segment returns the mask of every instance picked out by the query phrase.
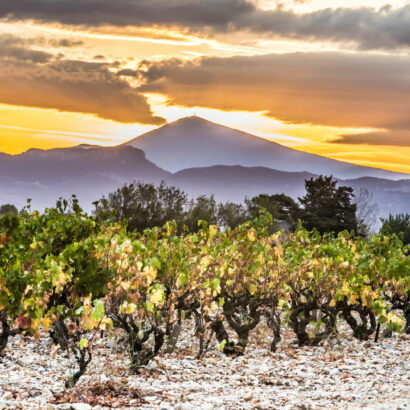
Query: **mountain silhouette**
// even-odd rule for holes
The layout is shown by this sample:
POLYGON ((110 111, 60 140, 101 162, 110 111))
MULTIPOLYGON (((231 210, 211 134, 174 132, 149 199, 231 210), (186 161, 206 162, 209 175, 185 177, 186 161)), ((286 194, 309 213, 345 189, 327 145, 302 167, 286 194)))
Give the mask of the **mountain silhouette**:
POLYGON ((410 178, 410 174, 401 174, 375 168, 359 166, 344 162, 338 161, 292 149, 256 136, 211 122, 196 116, 181 119, 151 131, 131 140, 125 144, 144 150, 148 159, 164 169, 173 172, 177 172, 187 168, 221 165, 239 165, 247 167, 267 167, 272 169, 290 172, 308 172, 316 174, 332 175, 339 178, 355 178, 369 176, 392 179, 410 178))
POLYGON ((68 197, 72 194, 76 194, 87 209, 91 209, 91 203, 99 198, 104 194, 114 190, 124 183, 136 180, 147 182, 159 183, 167 178, 170 173, 165 171, 146 159, 144 152, 131 146, 104 147, 85 145, 72 148, 63 148, 47 150, 31 149, 21 155, 0 155, 0 203, 12 203, 19 207, 23 206, 28 198, 33 199, 33 205, 37 208, 42 208, 54 205, 59 196, 68 197))
MULTIPOLYGON (((303 172, 285 172, 262 167, 224 166, 212 166, 214 167, 194 168, 187 169, 168 175, 166 182, 177 186, 194 197, 204 194, 214 195, 216 200, 220 202, 230 201, 239 203, 243 202, 246 197, 250 198, 261 193, 271 194, 278 193, 283 193, 296 199, 305 194, 305 180, 317 177, 317 175, 303 172)), ((373 200, 378 206, 378 216, 385 217, 391 214, 403 213, 408 212, 410 201, 410 178, 396 181, 372 177, 363 177, 349 180, 337 179, 339 186, 348 186, 353 188, 356 193, 362 188, 367 188, 373 196, 373 200)))
POLYGON ((103 147, 84 144, 71 148, 61 148, 48 150, 32 149, 20 155, 0 154, 0 204, 11 203, 20 208, 25 205, 27 198, 32 198, 33 209, 42 209, 54 205, 57 198, 77 194, 81 204, 89 212, 92 208, 92 202, 113 191, 125 183, 136 181, 159 183, 163 181, 169 185, 174 185, 182 189, 192 198, 205 194, 214 194, 216 200, 221 202, 232 201, 239 203, 262 192, 268 194, 283 193, 296 199, 304 194, 304 181, 320 174, 331 175, 367 173, 365 177, 355 178, 339 178, 339 185, 350 186, 356 190, 366 186, 372 194, 379 208, 379 216, 408 212, 410 201, 410 178, 399 180, 377 178, 371 175, 376 172, 397 178, 401 175, 386 171, 356 166, 293 150, 248 134, 217 125, 197 117, 190 117, 175 122, 143 135, 127 144, 114 147, 103 147), (308 169, 309 172, 297 170, 292 172, 272 168, 282 167, 308 169), (147 156, 142 149, 134 147, 137 142, 152 154, 147 156), (273 167, 268 167, 262 164, 270 161, 273 167), (215 165, 204 165, 214 161, 215 165), (173 169, 173 173, 163 169, 173 169))

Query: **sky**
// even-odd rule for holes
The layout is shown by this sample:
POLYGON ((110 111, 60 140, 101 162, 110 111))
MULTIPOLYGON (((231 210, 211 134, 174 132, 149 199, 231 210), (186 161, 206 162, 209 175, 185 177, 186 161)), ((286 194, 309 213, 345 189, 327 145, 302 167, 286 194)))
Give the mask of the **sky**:
POLYGON ((30 148, 48 148, 72 146, 84 143, 108 146, 118 144, 179 118, 195 114, 211 121, 242 130, 296 149, 356 164, 410 173, 410 1, 395 0, 118 0, 0 0, 0 152, 18 154, 30 148))

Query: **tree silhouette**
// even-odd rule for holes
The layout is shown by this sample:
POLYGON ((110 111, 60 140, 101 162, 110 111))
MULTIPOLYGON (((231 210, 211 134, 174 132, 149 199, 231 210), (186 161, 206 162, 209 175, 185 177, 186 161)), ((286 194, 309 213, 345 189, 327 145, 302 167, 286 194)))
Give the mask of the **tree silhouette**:
POLYGON ((333 232, 338 233, 344 230, 353 230, 357 231, 356 205, 353 201, 353 188, 343 186, 337 187, 337 181, 333 180, 333 176, 327 177, 322 175, 315 179, 305 180, 306 195, 299 200, 303 208, 301 214, 302 223, 306 229, 311 230, 316 229, 322 234, 328 232, 333 232))
POLYGON ((261 194, 250 199, 246 199, 245 202, 250 218, 253 219, 257 217, 262 208, 269 212, 273 218, 273 230, 277 230, 283 227, 293 230, 300 215, 300 209, 297 203, 290 197, 284 194, 275 194, 273 195, 261 194))
POLYGON ((396 215, 391 215, 386 219, 381 218, 382 226, 380 232, 384 234, 392 234, 394 233, 400 236, 403 241, 404 245, 410 244, 410 214, 398 214, 396 215))
POLYGON ((5 204, 0 207, 0 216, 8 214, 16 215, 18 214, 18 210, 14 205, 10 204, 5 204))

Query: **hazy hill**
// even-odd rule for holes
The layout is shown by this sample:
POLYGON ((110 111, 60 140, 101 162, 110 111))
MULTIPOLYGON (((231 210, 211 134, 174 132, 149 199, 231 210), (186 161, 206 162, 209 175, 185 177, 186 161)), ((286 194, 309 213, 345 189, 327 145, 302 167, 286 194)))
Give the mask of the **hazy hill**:
POLYGON ((184 191, 188 192, 193 196, 197 196, 203 194, 214 194, 216 199, 223 202, 227 201, 242 202, 245 197, 251 197, 263 193, 285 193, 290 196, 295 197, 304 193, 304 180, 310 178, 315 174, 303 173, 295 173, 279 171, 263 167, 219 166, 186 169, 171 175, 166 179, 168 183, 181 187, 184 191))
MULTIPOLYGON (((296 199, 299 196, 304 196, 304 180, 317 176, 309 173, 294 173, 279 171, 262 167, 222 166, 211 167, 187 169, 168 176, 167 182, 178 186, 182 189, 194 196, 202 194, 214 194, 216 199, 223 202, 227 201, 242 202, 245 198, 264 193, 284 193, 296 199)), ((367 177, 349 180, 338 179, 340 185, 349 186, 358 191, 361 187, 368 188, 379 208, 379 216, 386 216, 390 213, 395 214, 410 211, 410 179, 395 181, 371 177, 367 177)))
MULTIPOLYGON (((92 209, 91 203, 126 182, 139 181, 159 183, 163 180, 168 184, 180 187, 192 198, 202 194, 215 194, 216 199, 223 202, 228 201, 241 202, 246 198, 262 193, 284 193, 295 198, 304 194, 304 180, 310 178, 316 174, 304 172, 286 172, 264 167, 252 167, 219 165, 208 167, 195 167, 172 173, 165 171, 147 159, 142 150, 126 145, 108 148, 86 145, 73 148, 45 150, 32 149, 21 155, 12 155, 0 154, 0 204, 12 203, 21 208, 25 203, 27 198, 33 198, 33 207, 40 209, 55 204, 56 199, 61 196, 68 197, 74 193, 78 195, 83 206, 88 211, 92 209)), ((379 207, 381 217, 390 213, 410 212, 410 179, 395 181, 371 177, 364 177, 347 180, 340 180, 340 184, 352 186, 355 190, 361 187, 368 187, 379 207)))
POLYGON ((87 145, 72 148, 45 150, 32 149, 20 155, 0 155, 0 203, 10 202, 20 207, 24 205, 28 197, 32 198, 35 207, 43 207, 53 205, 59 196, 69 196, 73 193, 77 193, 83 204, 90 208, 90 204, 104 193, 111 191, 124 183, 135 179, 148 182, 158 183, 170 174, 146 159, 143 151, 129 146, 109 147, 88 146, 87 145))
POLYGON ((172 172, 176 172, 187 168, 200 167, 207 167, 217 165, 240 165, 248 167, 266 167, 277 170, 292 172, 307 172, 318 174, 333 175, 340 178, 354 178, 369 176, 392 179, 410 178, 409 174, 400 174, 379 169, 359 166, 295 150, 241 131, 216 124, 198 117, 187 117, 171 123, 144 134, 126 143, 141 149, 146 153, 147 158, 162 168, 172 172))

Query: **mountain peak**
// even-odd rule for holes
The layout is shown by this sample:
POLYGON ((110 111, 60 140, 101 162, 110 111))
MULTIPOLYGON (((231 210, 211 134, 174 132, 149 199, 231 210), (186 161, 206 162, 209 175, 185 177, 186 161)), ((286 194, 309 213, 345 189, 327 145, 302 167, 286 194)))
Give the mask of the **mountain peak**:
POLYGON ((183 117, 169 123, 168 123, 162 127, 175 127, 190 128, 194 127, 199 128, 208 127, 212 127, 229 128, 219 124, 215 123, 204 118, 194 115, 191 116, 183 117))
POLYGON ((146 158, 168 171, 177 172, 187 168, 209 167, 217 165, 255 167, 266 167, 282 171, 293 172, 310 172, 315 174, 332 175, 339 178, 355 178, 365 176, 369 176, 396 179, 407 176, 379 169, 359 166, 292 149, 254 135, 218 124, 197 116, 189 116, 177 120, 140 136, 124 144, 141 149, 145 152, 146 158))

